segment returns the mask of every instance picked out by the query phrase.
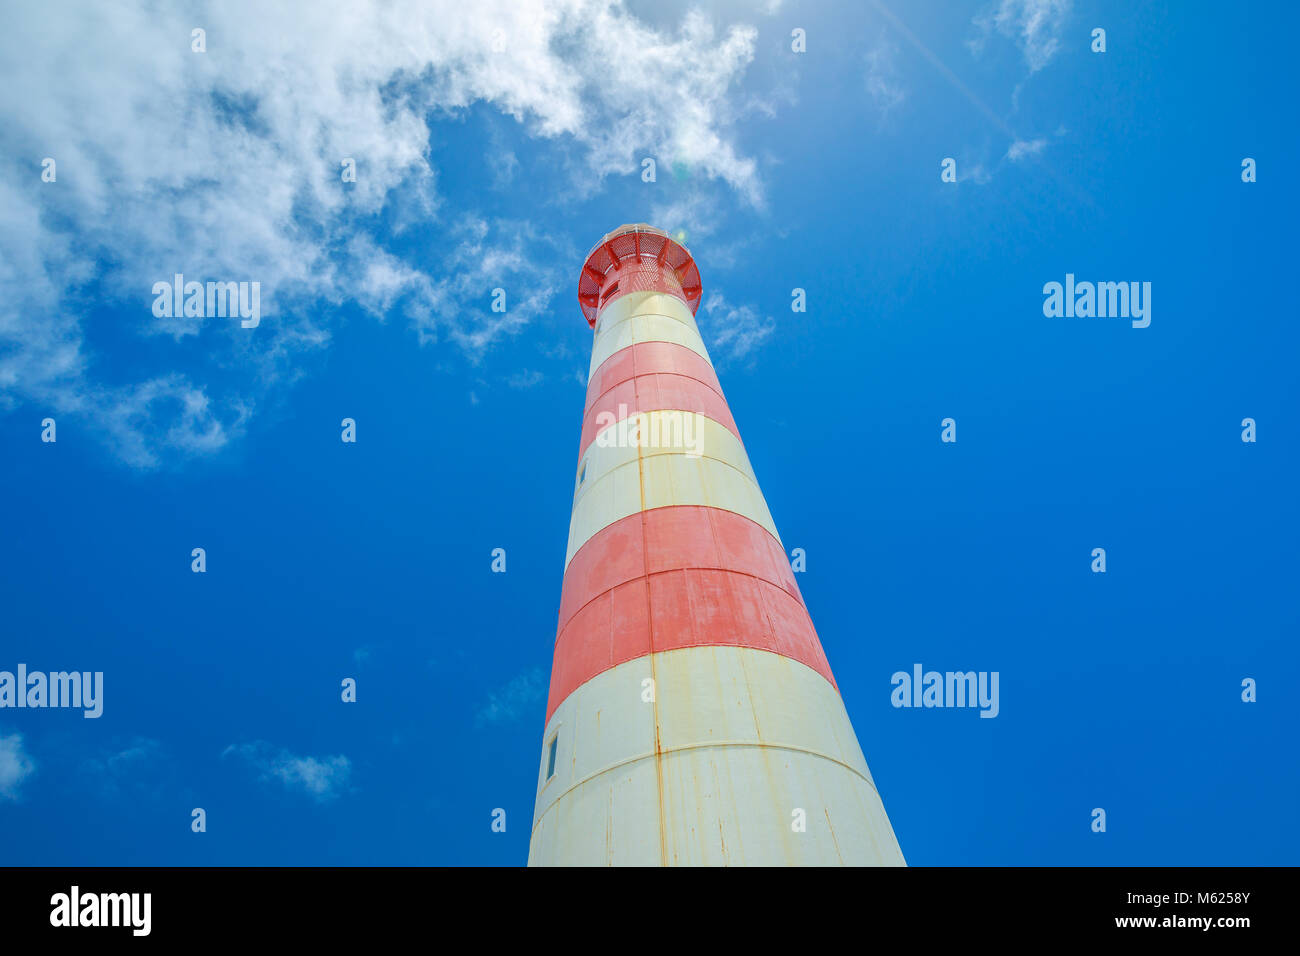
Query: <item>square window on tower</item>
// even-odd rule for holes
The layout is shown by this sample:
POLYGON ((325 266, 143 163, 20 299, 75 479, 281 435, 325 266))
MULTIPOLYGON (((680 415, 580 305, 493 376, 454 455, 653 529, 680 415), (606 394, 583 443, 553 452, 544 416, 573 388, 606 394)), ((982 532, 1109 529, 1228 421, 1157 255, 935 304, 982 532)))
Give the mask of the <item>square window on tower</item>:
POLYGON ((546 781, 550 779, 554 776, 557 756, 558 734, 552 738, 548 750, 547 762, 546 781))

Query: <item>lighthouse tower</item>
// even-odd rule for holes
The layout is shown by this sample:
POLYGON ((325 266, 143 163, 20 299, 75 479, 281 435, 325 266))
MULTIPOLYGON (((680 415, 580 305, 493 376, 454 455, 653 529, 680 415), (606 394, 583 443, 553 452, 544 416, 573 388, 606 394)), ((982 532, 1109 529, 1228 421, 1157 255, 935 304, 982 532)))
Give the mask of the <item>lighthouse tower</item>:
POLYGON ((635 223, 612 231, 592 249, 582 267, 577 298, 594 335, 529 855, 529 865, 904 865, 904 860, 694 319, 703 288, 692 254, 661 230, 635 223))

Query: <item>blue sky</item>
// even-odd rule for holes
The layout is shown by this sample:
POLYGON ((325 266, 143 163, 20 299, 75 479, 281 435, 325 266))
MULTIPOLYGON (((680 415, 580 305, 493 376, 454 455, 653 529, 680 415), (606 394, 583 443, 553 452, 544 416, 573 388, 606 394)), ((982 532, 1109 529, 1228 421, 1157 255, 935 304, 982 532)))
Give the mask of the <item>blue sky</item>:
POLYGON ((1295 864, 1300 776, 1295 754, 1297 312, 1292 297, 1295 10, 1283 4, 1020 2, 613 6, 579 1, 546 5, 309 6, 281 14, 238 3, 161 14, 130 3, 114 13, 25 11, 0 42, 0 287, 0 669, 104 671, 104 716, 89 721, 73 710, 0 710, 0 862, 19 864, 522 864, 527 850, 590 341, 574 296, 582 253, 609 228, 638 220, 685 233, 706 287, 699 323, 785 545, 807 551, 801 587, 905 855, 911 864, 1295 864), (262 322, 155 319, 150 287, 173 276, 262 283, 262 322), (892 708, 890 675, 913 667, 1000 673, 1000 714, 892 708), (1065 278, 1152 283, 1152 323, 1044 317, 1042 287, 1065 278), (341 158, 357 160, 358 182, 340 182, 341 158), (1258 182, 1241 182, 1242 157, 1257 159, 1258 182), (357 420, 358 442, 340 442, 342 418, 357 420), (342 678, 357 679, 358 702, 340 701, 342 678), (192 808, 207 810, 207 833, 190 832, 192 808), (190 572, 192 548, 206 549, 207 573, 190 572), (1093 27, 1107 30, 1106 53, 1089 51, 1093 27), (939 181, 943 158, 956 159, 958 182, 939 181), (957 420, 957 443, 939 442, 945 417, 957 420), (1089 571, 1095 547, 1107 549, 1107 573, 1089 571), (57 443, 40 441, 44 417, 57 419, 57 443), (191 52, 192 27, 206 28, 206 53, 191 52), (807 290, 808 312, 790 311, 794 287, 807 290), (1257 420, 1258 442, 1240 441, 1244 417, 1257 420), (57 160, 57 181, 41 182, 42 157, 57 160), (507 549, 507 573, 489 571, 496 547, 507 549), (1107 832, 1090 831, 1094 807, 1107 810, 1107 832), (507 312, 491 312, 492 289, 506 289, 507 312), (807 52, 791 52, 792 29, 806 30, 807 52))

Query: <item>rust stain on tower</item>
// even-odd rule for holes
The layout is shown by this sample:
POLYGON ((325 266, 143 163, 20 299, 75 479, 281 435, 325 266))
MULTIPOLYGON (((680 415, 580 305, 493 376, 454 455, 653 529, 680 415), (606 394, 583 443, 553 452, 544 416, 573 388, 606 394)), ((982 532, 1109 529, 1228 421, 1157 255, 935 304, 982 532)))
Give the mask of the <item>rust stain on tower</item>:
POLYGON ((694 319, 702 294, 701 275, 689 250, 659 229, 636 223, 615 229, 592 248, 580 272, 578 300, 594 336, 529 857, 529 865, 823 865, 904 865, 904 860, 694 319))

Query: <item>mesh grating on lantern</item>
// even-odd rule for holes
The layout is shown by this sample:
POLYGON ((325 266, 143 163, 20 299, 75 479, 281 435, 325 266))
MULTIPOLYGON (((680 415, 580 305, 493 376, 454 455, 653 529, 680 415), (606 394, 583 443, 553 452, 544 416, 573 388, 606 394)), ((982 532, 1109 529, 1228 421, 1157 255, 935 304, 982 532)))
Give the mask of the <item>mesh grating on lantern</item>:
POLYGON ((699 271, 689 251, 661 230, 644 223, 624 225, 604 236, 587 255, 579 280, 578 299, 584 315, 593 329, 600 308, 618 296, 634 291, 657 291, 669 293, 682 299, 694 313, 698 308, 702 293, 699 271))

